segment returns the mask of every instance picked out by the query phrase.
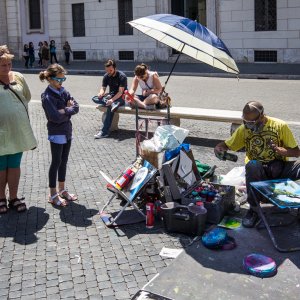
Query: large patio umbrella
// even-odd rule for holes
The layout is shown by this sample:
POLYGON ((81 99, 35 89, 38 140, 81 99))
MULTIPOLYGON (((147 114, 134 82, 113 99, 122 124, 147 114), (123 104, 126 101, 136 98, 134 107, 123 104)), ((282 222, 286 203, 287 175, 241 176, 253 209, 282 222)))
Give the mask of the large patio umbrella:
MULTIPOLYGON (((204 26, 193 20, 180 16, 169 14, 158 14, 140 18, 129 22, 131 26, 151 37, 169 46, 178 51, 207 64, 230 73, 238 74, 239 70, 228 49, 222 40, 220 39, 212 32, 204 26)), ((167 83, 172 72, 179 58, 179 55, 176 60, 165 84, 167 83)))

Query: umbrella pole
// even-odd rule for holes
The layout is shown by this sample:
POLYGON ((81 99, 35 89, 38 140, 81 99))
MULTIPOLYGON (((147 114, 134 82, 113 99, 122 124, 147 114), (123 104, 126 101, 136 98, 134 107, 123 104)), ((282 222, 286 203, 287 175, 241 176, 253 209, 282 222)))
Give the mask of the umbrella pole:
POLYGON ((181 49, 180 52, 180 53, 176 59, 175 63, 173 65, 171 70, 165 83, 164 89, 165 88, 171 75, 172 75, 172 73, 179 59, 179 57, 180 57, 185 46, 185 44, 184 44, 181 49))
POLYGON ((135 103, 136 119, 136 158, 139 154, 139 143, 138 139, 140 138, 139 131, 139 120, 138 109, 138 105, 136 101, 135 103))
MULTIPOLYGON (((163 92, 164 91, 170 77, 178 61, 180 56, 181 56, 183 48, 185 47, 185 44, 183 44, 182 49, 181 47, 180 53, 177 57, 175 63, 174 63, 170 72, 163 88, 163 92)), ((168 104, 167 109, 167 121, 169 125, 170 123, 170 104, 168 104)))

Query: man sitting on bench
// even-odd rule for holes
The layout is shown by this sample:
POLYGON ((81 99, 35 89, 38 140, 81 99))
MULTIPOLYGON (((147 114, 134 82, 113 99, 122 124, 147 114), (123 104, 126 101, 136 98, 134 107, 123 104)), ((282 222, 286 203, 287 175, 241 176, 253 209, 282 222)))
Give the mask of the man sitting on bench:
POLYGON ((98 94, 98 99, 92 99, 95 103, 103 106, 107 106, 107 111, 102 130, 101 130, 96 134, 94 136, 95 139, 105 138, 109 136, 109 132, 113 119, 114 113, 120 105, 126 104, 122 97, 125 89, 127 89, 127 78, 125 74, 121 71, 117 70, 115 60, 109 59, 105 64, 105 69, 106 73, 103 77, 102 86, 98 94), (107 86, 109 86, 109 94, 105 94, 107 86))
POLYGON ((159 94, 162 90, 162 86, 159 79, 157 72, 150 72, 148 66, 143 63, 136 66, 135 71, 134 70, 135 75, 129 93, 133 96, 135 101, 139 108, 147 109, 151 110, 156 108, 156 106, 159 102, 159 94), (134 95, 138 87, 138 84, 142 91, 142 95, 134 95))
MULTIPOLYGON (((245 148, 246 152, 246 183, 248 194, 247 201, 251 207, 243 219, 242 223, 244 227, 254 227, 258 219, 256 204, 255 200, 250 197, 250 182, 260 181, 272 179, 289 178, 292 180, 300 179, 300 161, 288 161, 287 157, 300 157, 300 151, 296 141, 289 127, 284 121, 265 115, 263 105, 257 101, 250 101, 245 106, 243 110, 243 123, 233 134, 229 139, 216 145, 215 152, 217 156, 229 149, 235 151, 245 148)), ((257 192, 253 191, 258 200, 262 200, 262 196, 257 192)))

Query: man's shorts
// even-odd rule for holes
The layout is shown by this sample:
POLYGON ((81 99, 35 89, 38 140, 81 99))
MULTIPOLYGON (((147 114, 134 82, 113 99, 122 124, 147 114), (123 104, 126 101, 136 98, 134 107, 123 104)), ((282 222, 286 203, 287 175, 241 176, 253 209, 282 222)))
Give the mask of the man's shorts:
POLYGON ((6 155, 0 156, 0 171, 3 171, 9 168, 19 168, 21 163, 21 160, 23 152, 22 152, 14 154, 8 155, 6 155))

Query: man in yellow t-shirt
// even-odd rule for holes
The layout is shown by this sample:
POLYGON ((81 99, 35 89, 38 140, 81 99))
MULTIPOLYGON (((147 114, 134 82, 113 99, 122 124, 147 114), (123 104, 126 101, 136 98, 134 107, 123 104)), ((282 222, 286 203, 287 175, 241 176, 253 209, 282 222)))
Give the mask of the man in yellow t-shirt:
MULTIPOLYGON (((249 191, 251 182, 271 179, 284 178, 288 178, 295 180, 300 178, 300 161, 288 161, 288 157, 300 157, 300 150, 294 137, 288 125, 282 120, 270 117, 265 115, 263 105, 257 101, 250 101, 245 106, 243 110, 243 123, 234 133, 229 139, 216 145, 215 150, 216 155, 219 156, 229 149, 235 151, 245 148, 246 152, 246 182, 247 190, 249 191)), ((256 224, 258 217, 256 210, 256 204, 248 192, 247 200, 251 207, 243 219, 242 225, 246 227, 252 227, 256 224)), ((255 191, 256 199, 262 200, 261 196, 255 191)))

